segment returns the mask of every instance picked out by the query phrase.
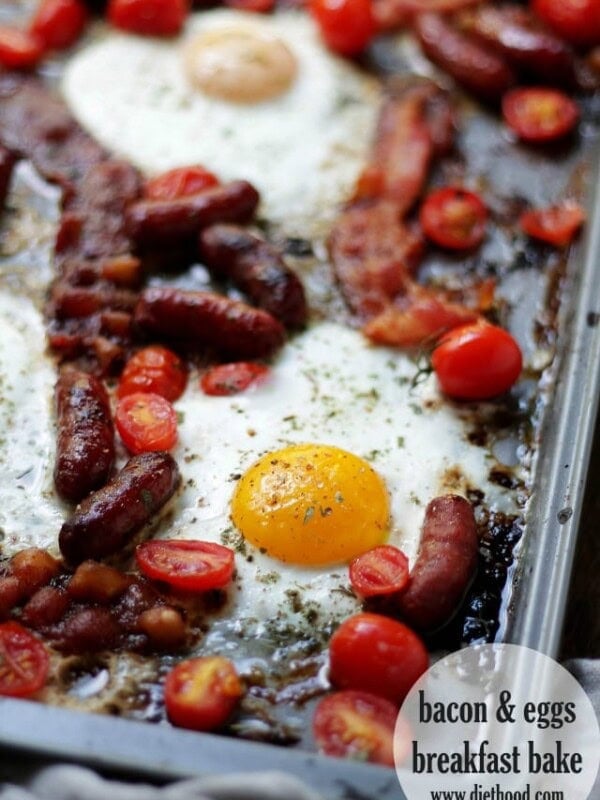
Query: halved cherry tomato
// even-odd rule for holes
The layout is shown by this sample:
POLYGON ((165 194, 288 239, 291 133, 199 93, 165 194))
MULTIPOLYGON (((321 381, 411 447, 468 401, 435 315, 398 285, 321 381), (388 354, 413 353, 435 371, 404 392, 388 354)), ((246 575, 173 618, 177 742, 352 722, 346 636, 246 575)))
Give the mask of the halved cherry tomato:
POLYGON ((141 571, 149 578, 162 581, 180 590, 191 592, 201 592, 224 587, 231 581, 234 568, 234 551, 217 543, 183 540, 170 540, 166 541, 152 540, 139 545, 136 550, 136 560, 141 571))
POLYGON ((214 367, 206 371, 201 377, 200 384, 202 391, 206 394, 214 396, 229 396, 240 392, 265 380, 270 371, 268 367, 254 362, 235 362, 214 367))
POLYGON ((127 363, 122 373, 118 389, 118 397, 121 398, 131 394, 140 392, 157 394, 172 402, 178 399, 182 394, 187 384, 187 370, 183 361, 172 351, 164 347, 156 345, 147 347, 137 352, 127 363))
POLYGON ((456 250, 472 249, 480 244, 485 235, 487 216, 487 209, 477 194, 457 187, 447 187, 431 192, 421 206, 419 219, 424 232, 429 239, 441 247, 456 250))
POLYGON ((577 104, 562 91, 541 87, 514 88, 505 94, 502 101, 502 111, 506 124, 524 141, 540 143, 560 139, 573 131, 579 119, 579 110, 577 104))
POLYGON ((169 200, 194 195, 219 184, 219 180, 213 173, 198 165, 173 169, 148 180, 145 185, 144 192, 146 198, 154 200, 169 200))
POLYGON ((199 731, 211 731, 223 725, 231 714, 244 692, 243 687, 232 662, 223 657, 213 656, 187 660, 182 662, 167 675, 165 686, 165 702, 168 718, 176 726, 199 731))
POLYGON ((47 678, 49 667, 49 657, 45 647, 41 642, 20 625, 14 622, 7 622, 0 625, 0 695, 14 697, 27 697, 33 695, 43 687, 47 678))
POLYGON ((318 25, 322 37, 328 47, 335 52, 347 56, 356 55, 365 49, 374 35, 376 28, 371 0, 310 0, 309 8, 318 25))
POLYGON ((449 396, 457 399, 480 400, 492 398, 509 390, 517 380, 522 370, 522 354, 518 343, 506 330, 482 321, 455 328, 444 335, 432 354, 432 364, 442 389, 449 396))
POLYGON ((384 616, 370 613, 361 613, 350 618, 341 624, 330 640, 330 680, 338 688, 366 691, 385 698, 399 705, 415 682, 428 667, 429 661, 427 650, 419 637, 406 625, 384 616))
POLYGON ((363 597, 369 597, 400 592, 408 586, 409 576, 408 559, 402 551, 392 545, 380 545, 360 555, 351 562, 349 569, 350 582, 354 591, 363 597))
POLYGON ((41 60, 45 51, 44 44, 35 34, 16 28, 8 26, 0 26, 0 66, 10 69, 21 69, 25 70, 34 68, 41 60))
POLYGON ((275 0, 224 0, 224 4, 229 7, 251 12, 266 13, 272 10, 275 4, 275 0))
POLYGON ((577 203, 573 201, 568 201, 561 205, 540 209, 535 209, 525 212, 520 219, 520 225, 524 232, 534 238, 558 247, 564 247, 571 242, 586 219, 586 214, 583 208, 577 203))
POLYGON ((119 401, 115 416, 116 427, 127 449, 133 454, 154 451, 170 450, 177 443, 177 415, 169 401, 157 394, 149 393, 134 393, 123 398, 119 401))
POLYGON ((70 47, 78 40, 84 29, 88 18, 88 14, 85 5, 79 0, 42 0, 30 26, 30 31, 40 39, 48 49, 64 49, 70 47))
POLYGON ((600 45, 600 0, 533 0, 534 11, 563 38, 576 45, 591 47, 595 45, 600 45))
POLYGON ((320 750, 329 756, 346 757, 394 767, 394 752, 393 748, 395 724, 398 712, 396 708, 390 701, 366 692, 356 691, 341 691, 330 695, 322 699, 317 706, 313 720, 313 732, 320 750))
POLYGON ((139 34, 153 36, 173 36, 180 32, 188 13, 188 0, 109 0, 107 15, 110 22, 117 27, 127 31, 139 34))

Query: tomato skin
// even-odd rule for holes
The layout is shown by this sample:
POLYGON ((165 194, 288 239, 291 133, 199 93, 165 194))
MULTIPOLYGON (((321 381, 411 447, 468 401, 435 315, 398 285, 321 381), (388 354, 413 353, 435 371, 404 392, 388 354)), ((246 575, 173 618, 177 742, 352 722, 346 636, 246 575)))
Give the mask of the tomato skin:
POLYGON ((502 100, 502 111, 505 122, 524 142, 541 143, 561 139, 574 130, 579 120, 579 109, 576 103, 564 93, 558 90, 541 87, 515 88, 505 94, 502 100))
POLYGON ((183 393, 187 384, 187 369, 183 361, 173 351, 161 346, 149 346, 137 352, 127 363, 122 373, 117 393, 119 398, 135 393, 152 393, 160 395, 171 402, 177 400, 183 393))
POLYGON ((444 187, 429 194, 421 206, 419 218, 421 226, 429 239, 441 247, 453 250, 466 250, 476 248, 485 237, 487 216, 487 209, 477 194, 458 187, 444 187))
POLYGON ((523 231, 532 237, 557 247, 563 247, 571 243, 581 226, 586 221, 586 214, 583 208, 577 203, 570 201, 561 205, 540 209, 533 209, 526 212, 520 217, 520 225, 523 231))
POLYGON ((110 22, 115 26, 123 30, 134 33, 151 36, 173 36, 178 34, 181 30, 188 13, 188 5, 187 0, 110 0, 107 9, 107 15, 110 22))
POLYGON ((333 635, 330 642, 330 680, 336 688, 365 691, 387 699, 396 705, 400 704, 414 683, 428 667, 429 661, 428 652, 420 638, 404 624, 380 615, 369 613, 360 613, 344 621, 333 635))
POLYGON ((234 553, 231 549, 215 543, 184 540, 174 540, 162 541, 152 540, 140 544, 136 550, 136 561, 143 574, 152 579, 165 582, 177 589, 189 592, 201 592, 224 587, 231 581, 234 568, 234 553))
POLYGON ((393 744, 397 710, 393 704, 385 699, 366 692, 352 691, 340 691, 332 694, 322 699, 317 705, 313 719, 313 732, 320 750, 329 756, 348 757, 388 766, 394 766, 393 744))
POLYGON ((173 448, 177 441, 177 415, 169 401, 159 395, 151 393, 135 393, 126 396, 119 401, 115 416, 115 423, 120 436, 128 450, 135 455, 145 452, 169 450, 173 448))
POLYGON ((310 0, 309 9, 318 24, 321 35, 326 44, 332 51, 345 56, 353 56, 359 54, 369 43, 376 31, 376 27, 371 0, 310 0))
POLYGON ((516 340, 504 329, 485 322, 478 322, 453 329, 442 338, 432 354, 432 365, 444 393, 456 399, 469 400, 485 400, 499 395, 509 390, 517 380, 522 370, 522 353, 516 340))
POLYGON ((156 200, 170 200, 193 195, 219 184, 219 180, 213 173, 198 165, 173 169, 148 180, 144 188, 144 194, 147 199, 156 200))
POLYGON ((236 362, 227 364, 219 365, 208 370, 201 376, 200 383, 202 391, 206 394, 212 396, 230 396, 243 391, 253 385, 259 384, 266 379, 270 372, 269 367, 253 362, 236 362))
POLYGON ((7 622, 0 625, 0 696, 17 697, 28 697, 36 693, 46 684, 49 668, 49 655, 43 643, 36 638, 18 623, 14 622, 7 622))
POLYGON ((45 51, 43 43, 35 34, 17 28, 1 25, 0 30, 0 66, 10 69, 23 70, 33 69, 41 60, 45 51))
POLYGON ((590 47, 600 44, 600 0, 533 0, 533 8, 536 14, 562 37, 577 46, 590 47))
POLYGON ((186 660, 177 665, 167 676, 165 684, 165 702, 168 718, 176 726, 199 731, 210 731, 221 727, 232 713, 239 699, 243 694, 243 687, 232 662, 222 657, 213 656, 186 660))
POLYGON ((349 572, 350 582, 353 589, 357 594, 364 598, 401 592, 407 587, 409 579, 408 559, 402 551, 392 545, 380 545, 355 558, 350 565, 349 572))
POLYGON ((271 11, 275 4, 275 0, 224 0, 224 4, 229 7, 245 11, 260 13, 267 13, 271 11))
POLYGON ((80 37, 86 25, 88 18, 87 10, 80 0, 42 0, 30 26, 30 31, 40 39, 48 49, 62 50, 72 46, 80 37))

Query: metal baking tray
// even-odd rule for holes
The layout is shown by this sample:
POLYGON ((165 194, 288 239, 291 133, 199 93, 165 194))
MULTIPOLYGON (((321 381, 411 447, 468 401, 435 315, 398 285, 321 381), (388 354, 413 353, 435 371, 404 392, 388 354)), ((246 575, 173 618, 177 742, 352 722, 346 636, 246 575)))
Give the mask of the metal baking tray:
MULTIPOLYGON (((509 585, 505 591, 504 616, 497 638, 529 646, 554 657, 558 653, 598 404, 600 385, 600 282, 595 274, 600 263, 600 138, 589 130, 576 154, 554 153, 547 169, 539 169, 537 156, 524 150, 510 168, 501 155, 510 146, 498 138, 497 125, 484 113, 477 113, 461 135, 467 151, 473 155, 473 170, 486 164, 489 181, 499 180, 506 195, 518 190, 519 182, 527 181, 529 202, 546 203, 563 190, 582 154, 585 164, 584 192, 587 196, 588 222, 580 243, 571 251, 560 289, 561 304, 556 326, 558 337, 551 384, 537 438, 534 488, 526 512, 526 530, 509 585)), ((1 699, 0 704, 0 777, 23 756, 31 766, 54 760, 82 762, 106 772, 146 778, 158 782, 186 776, 279 769, 301 778, 328 800, 400 800, 404 797, 393 770, 329 758, 306 752, 177 729, 108 716, 85 714, 23 701, 1 699)), ((522 277, 511 278, 515 314, 531 305, 532 279, 524 268, 522 277)))

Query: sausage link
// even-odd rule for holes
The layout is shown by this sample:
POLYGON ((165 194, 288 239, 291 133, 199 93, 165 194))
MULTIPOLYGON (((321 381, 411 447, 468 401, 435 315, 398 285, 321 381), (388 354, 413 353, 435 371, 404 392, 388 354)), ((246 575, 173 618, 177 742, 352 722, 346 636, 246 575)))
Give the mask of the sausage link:
POLYGON ((56 401, 58 433, 54 480, 58 494, 67 501, 78 502, 92 491, 102 486, 108 479, 114 463, 115 454, 113 426, 108 398, 102 383, 92 375, 75 369, 64 369, 60 374, 56 387, 56 401))
POLYGON ((72 515, 62 526, 59 537, 60 550, 67 561, 77 565, 87 559, 100 559, 116 553, 126 546, 140 529, 147 524, 174 494, 180 482, 180 474, 175 460, 167 452, 150 452, 132 457, 125 466, 107 485, 90 495, 77 507, 72 515))
POLYGON ((207 228, 200 234, 200 251, 202 259, 209 269, 220 277, 229 279, 257 305, 270 313, 289 328, 301 327, 306 323, 307 307, 303 286, 297 275, 286 265, 276 248, 245 230, 236 226, 220 224, 207 228))
POLYGON ((283 344, 285 331, 280 322, 267 312, 212 292, 192 291, 157 287, 144 290, 138 302, 134 317, 135 323, 144 331, 184 341, 195 346, 209 346, 228 358, 259 358, 268 356, 283 344))
POLYGON ((478 536, 472 508, 468 501, 458 495, 446 495, 433 499, 426 508, 421 542, 416 562, 411 572, 409 587, 399 600, 401 613, 409 623, 422 630, 434 630, 449 621, 459 605, 475 573, 478 555, 478 536))
POLYGON ((0 144, 0 214, 2 213, 8 193, 9 186, 16 158, 12 152, 0 144))
POLYGON ((456 29, 440 15, 432 13, 426 13, 418 16, 415 23, 415 30, 423 50, 427 57, 442 69, 447 72, 464 88, 482 100, 496 103, 501 97, 516 81, 516 77, 508 64, 503 58, 477 42, 468 35, 456 29))
POLYGON ((144 248, 180 244, 184 240, 194 238, 202 228, 220 222, 248 222, 252 217, 259 201, 259 195, 255 188, 247 181, 236 181, 214 187, 196 195, 167 201, 158 201, 144 200, 131 204, 126 211, 126 223, 129 234, 139 247, 144 248))

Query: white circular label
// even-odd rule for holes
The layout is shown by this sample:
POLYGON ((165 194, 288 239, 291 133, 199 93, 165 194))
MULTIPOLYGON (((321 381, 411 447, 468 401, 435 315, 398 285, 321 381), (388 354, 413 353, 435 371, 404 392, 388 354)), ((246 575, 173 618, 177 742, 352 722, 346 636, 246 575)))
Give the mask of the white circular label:
POLYGON ((590 699, 573 676, 553 659, 528 648, 506 644, 488 644, 470 647, 445 657, 432 666, 413 687, 402 705, 395 731, 394 751, 398 778, 408 800, 588 800, 600 763, 600 730, 590 699))

